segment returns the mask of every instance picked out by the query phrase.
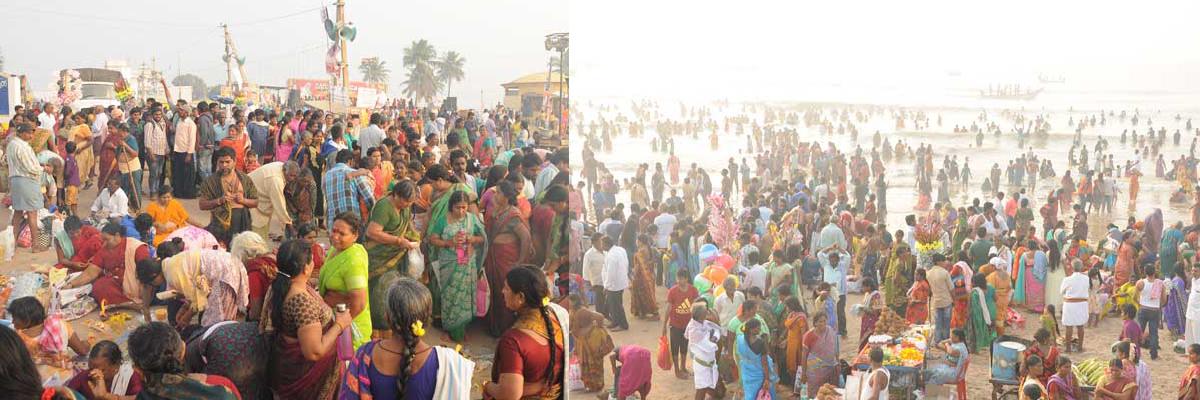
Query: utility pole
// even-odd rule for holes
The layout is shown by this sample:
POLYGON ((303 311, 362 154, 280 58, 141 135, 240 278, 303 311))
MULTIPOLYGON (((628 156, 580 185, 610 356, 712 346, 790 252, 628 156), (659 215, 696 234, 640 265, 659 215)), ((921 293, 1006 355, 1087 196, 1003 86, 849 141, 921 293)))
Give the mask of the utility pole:
MULTIPOLYGON (((348 68, 348 59, 347 42, 339 29, 338 38, 341 56, 341 91, 345 99, 349 99, 348 86, 349 77, 348 68)), ((337 26, 344 29, 345 23, 345 0, 338 0, 336 4, 337 6, 337 26)))

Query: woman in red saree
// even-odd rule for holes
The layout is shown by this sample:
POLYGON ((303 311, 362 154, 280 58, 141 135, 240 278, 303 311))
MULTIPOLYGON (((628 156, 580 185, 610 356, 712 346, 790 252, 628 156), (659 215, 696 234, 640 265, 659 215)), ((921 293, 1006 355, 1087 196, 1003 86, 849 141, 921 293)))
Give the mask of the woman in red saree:
POLYGON ((906 311, 906 320, 912 324, 924 324, 928 317, 928 303, 931 296, 931 289, 926 277, 926 273, 924 269, 917 269, 915 272, 915 282, 907 293, 909 301, 906 311))
POLYGON ((484 272, 492 289, 489 309, 486 316, 490 333, 494 336, 498 336, 510 328, 515 320, 513 314, 502 307, 493 306, 503 303, 503 296, 497 288, 502 287, 506 276, 513 266, 520 264, 532 258, 533 246, 528 225, 521 217, 521 213, 512 203, 519 194, 511 182, 503 181, 495 187, 491 197, 490 208, 485 214, 485 229, 491 241, 484 263, 484 272))
POLYGON ((638 236, 638 250, 634 257, 631 285, 630 289, 632 298, 631 305, 631 311, 634 316, 649 320, 658 320, 658 307, 655 298, 655 285, 653 269, 653 264, 660 259, 653 247, 652 241, 648 235, 644 234, 638 236))
POLYGON ((92 295, 97 301, 112 305, 144 302, 140 283, 136 277, 136 263, 149 257, 149 247, 136 239, 124 237, 122 225, 113 223, 105 226, 101 234, 101 246, 79 276, 67 283, 66 288, 75 288, 92 283, 92 295))
POLYGON ((78 216, 69 216, 64 222, 64 230, 56 234, 54 238, 56 242, 55 248, 58 256, 57 268, 67 268, 72 271, 80 271, 86 269, 87 264, 101 247, 101 236, 99 230, 89 225, 84 226, 78 216))
POLYGON ((108 178, 118 171, 117 158, 117 153, 123 143, 123 137, 115 129, 106 136, 99 150, 98 159, 99 159, 97 168, 98 172, 99 182, 108 182, 108 178))
POLYGON ((961 329, 965 327, 969 319, 968 297, 969 291, 970 274, 968 271, 969 267, 965 261, 960 261, 951 268, 950 274, 952 286, 951 294, 953 299, 953 305, 951 319, 951 329, 961 329))

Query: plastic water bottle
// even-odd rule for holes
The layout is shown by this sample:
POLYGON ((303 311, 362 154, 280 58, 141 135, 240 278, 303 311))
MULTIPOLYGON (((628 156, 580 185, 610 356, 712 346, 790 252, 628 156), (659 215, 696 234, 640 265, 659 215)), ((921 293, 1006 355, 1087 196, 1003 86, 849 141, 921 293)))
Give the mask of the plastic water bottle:
POLYGON ((808 390, 807 383, 802 383, 800 387, 800 399, 803 400, 808 400, 808 390))
MULTIPOLYGON (((343 331, 338 336, 336 345, 338 361, 348 361, 354 357, 353 338, 352 325, 343 329, 343 331)), ((337 304, 336 307, 337 312, 347 312, 348 309, 346 304, 337 304)))

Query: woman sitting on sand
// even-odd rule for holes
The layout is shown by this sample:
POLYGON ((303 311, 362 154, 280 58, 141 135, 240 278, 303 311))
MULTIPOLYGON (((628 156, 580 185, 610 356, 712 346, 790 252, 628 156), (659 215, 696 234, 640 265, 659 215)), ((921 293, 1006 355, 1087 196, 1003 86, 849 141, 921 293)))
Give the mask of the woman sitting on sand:
POLYGON ((141 286, 136 277, 136 262, 149 258, 149 247, 137 239, 125 237, 123 227, 118 224, 108 224, 101 230, 101 246, 81 274, 67 283, 64 288, 69 289, 92 284, 92 297, 98 301, 110 305, 127 305, 143 301, 141 286))
POLYGON ((120 348, 115 342, 104 340, 94 344, 88 356, 88 369, 79 372, 68 381, 65 386, 82 394, 89 399, 106 399, 113 398, 122 399, 135 397, 142 389, 143 378, 123 356, 120 348))
POLYGON ((73 215, 66 218, 63 224, 64 229, 56 233, 54 239, 58 262, 56 266, 62 268, 68 268, 71 272, 84 270, 101 246, 101 238, 100 231, 89 225, 83 225, 79 217, 73 215))

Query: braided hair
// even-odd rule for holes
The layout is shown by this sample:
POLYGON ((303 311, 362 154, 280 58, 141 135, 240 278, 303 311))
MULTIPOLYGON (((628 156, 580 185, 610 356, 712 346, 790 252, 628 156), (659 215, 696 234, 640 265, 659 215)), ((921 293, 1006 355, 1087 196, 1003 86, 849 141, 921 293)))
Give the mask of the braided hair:
POLYGON ((277 264, 278 272, 270 287, 271 298, 266 300, 270 301, 271 325, 277 332, 282 330, 283 322, 282 318, 284 302, 294 277, 302 275, 305 268, 310 264, 312 255, 310 242, 302 239, 294 239, 282 243, 277 253, 277 264))
POLYGON ((506 284, 514 295, 524 296, 526 308, 536 308, 540 313, 546 326, 548 336, 549 360, 543 382, 549 384, 558 380, 561 366, 556 367, 555 362, 559 358, 556 354, 556 336, 561 333, 556 334, 549 312, 548 306, 542 305, 542 299, 549 296, 549 289, 544 275, 540 270, 527 266, 520 266, 512 269, 506 276, 506 284))
POLYGON ((405 349, 400 362, 396 383, 397 387, 397 398, 405 398, 405 387, 410 376, 409 370, 416 356, 416 346, 421 340, 413 331, 413 324, 419 321, 423 324, 429 323, 432 318, 432 296, 427 287, 414 279, 406 277, 402 277, 389 288, 387 293, 388 317, 392 331, 402 339, 405 345, 405 349))
POLYGON ((156 387, 162 385, 163 377, 167 375, 176 375, 185 373, 184 363, 179 356, 183 346, 183 342, 177 331, 171 326, 161 322, 152 322, 137 328, 131 333, 128 340, 129 354, 135 366, 143 373, 145 385, 149 387, 156 387))

